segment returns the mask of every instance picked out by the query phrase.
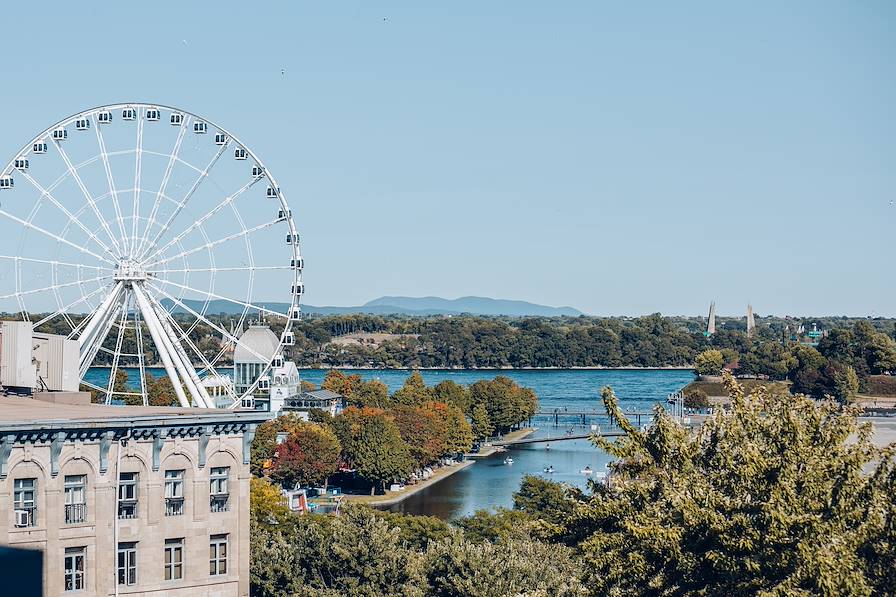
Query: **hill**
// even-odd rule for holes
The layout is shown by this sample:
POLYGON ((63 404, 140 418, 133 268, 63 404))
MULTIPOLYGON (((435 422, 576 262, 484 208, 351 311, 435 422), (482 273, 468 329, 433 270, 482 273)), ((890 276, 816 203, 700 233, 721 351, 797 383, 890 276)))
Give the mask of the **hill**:
MULTIPOLYGON (((419 316, 472 314, 490 316, 504 315, 509 316, 580 316, 582 312, 570 307, 552 307, 521 301, 495 299, 483 297, 464 297, 456 299, 446 299, 438 297, 395 297, 379 297, 360 306, 345 307, 302 305, 302 312, 309 315, 334 315, 364 313, 365 314, 419 316)), ((212 314, 238 314, 242 312, 242 306, 223 300, 210 300, 206 312, 212 314)), ((278 312, 285 312, 288 308, 288 304, 275 302, 260 302, 259 306, 278 312)), ((204 301, 194 300, 181 301, 190 308, 199 311, 204 301)), ((187 313, 183 307, 177 306, 173 313, 187 313)), ((171 303, 167 299, 161 302, 166 309, 171 303)))

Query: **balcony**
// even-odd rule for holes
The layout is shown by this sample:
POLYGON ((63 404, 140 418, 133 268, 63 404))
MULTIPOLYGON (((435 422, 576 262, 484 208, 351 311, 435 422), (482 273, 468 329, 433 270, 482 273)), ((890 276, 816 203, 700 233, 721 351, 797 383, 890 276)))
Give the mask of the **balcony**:
POLYGON ((229 511, 229 494, 212 494, 210 497, 210 510, 212 513, 225 512, 229 511))
POLYGON ((65 504, 65 524, 77 524, 85 522, 87 515, 87 505, 84 503, 80 503, 76 504, 65 504))
POLYGON ((184 514, 184 498, 173 498, 165 498, 165 516, 179 516, 184 514))
POLYGON ((118 513, 118 519, 132 519, 137 518, 138 515, 137 500, 122 500, 119 502, 118 513))

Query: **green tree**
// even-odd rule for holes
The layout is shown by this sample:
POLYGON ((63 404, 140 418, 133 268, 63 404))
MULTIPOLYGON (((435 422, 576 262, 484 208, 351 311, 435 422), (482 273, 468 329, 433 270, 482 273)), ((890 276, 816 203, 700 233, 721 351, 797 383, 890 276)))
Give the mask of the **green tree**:
POLYGON ((426 595, 434 597, 511 597, 518 596, 541 597, 583 597, 588 594, 581 565, 575 557, 572 550, 564 546, 543 544, 532 540, 513 540, 497 543, 471 543, 458 537, 430 544, 423 565, 426 581, 426 595))
POLYGON ((853 367, 847 365, 835 368, 833 375, 835 393, 834 396, 841 404, 850 404, 854 401, 859 391, 859 380, 855 370, 853 367))
POLYGON ((473 441, 473 431, 462 410, 458 406, 448 406, 447 423, 446 453, 450 454, 465 453, 471 449, 473 441))
POLYGON ((473 408, 472 413, 472 431, 474 439, 481 441, 491 436, 495 429, 491 424, 488 413, 484 403, 478 401, 473 408))
POLYGON ((385 383, 378 380, 371 380, 360 384, 355 391, 354 403, 360 406, 369 406, 381 408, 389 407, 390 402, 388 388, 385 383))
POLYGON ((460 408, 462 412, 469 413, 471 408, 470 397, 469 393, 465 387, 451 380, 444 380, 435 385, 432 390, 434 395, 435 400, 450 405, 460 408))
POLYGON ((684 407, 692 409, 700 409, 709 407, 709 400, 706 392, 698 388, 693 388, 686 391, 684 397, 684 407))
POLYGON ((381 409, 349 407, 333 419, 332 425, 342 446, 344 459, 354 468, 361 477, 371 482, 371 495, 379 485, 384 492, 386 483, 395 479, 404 478, 415 466, 407 445, 402 438, 394 419, 381 409))
POLYGON ((731 413, 716 413, 693 435, 658 407, 652 427, 642 432, 627 422, 611 389, 603 389, 605 408, 618 419, 626 435, 614 443, 600 438, 597 444, 616 457, 609 486, 596 485, 594 496, 576 507, 560 539, 579 545, 589 571, 593 594, 700 595, 853 595, 894 594, 893 540, 896 511, 891 493, 896 485, 892 450, 879 451, 870 441, 871 425, 857 423, 857 411, 796 396, 768 395, 761 388, 748 397, 728 373, 724 378, 732 400, 731 413))
POLYGON ((393 402, 399 405, 414 406, 426 402, 434 401, 434 394, 431 388, 427 387, 419 371, 415 370, 405 381, 404 386, 394 393, 392 397, 393 402))
POLYGON ((429 402, 418 406, 407 406, 399 405, 389 411, 398 429, 402 439, 408 447, 417 467, 421 468, 433 463, 446 453, 448 429, 447 413, 448 407, 441 403, 429 402))
POLYGON ((725 363, 723 355, 721 351, 714 349, 708 349, 696 355, 694 359, 694 366, 695 370, 698 375, 719 375, 725 363))

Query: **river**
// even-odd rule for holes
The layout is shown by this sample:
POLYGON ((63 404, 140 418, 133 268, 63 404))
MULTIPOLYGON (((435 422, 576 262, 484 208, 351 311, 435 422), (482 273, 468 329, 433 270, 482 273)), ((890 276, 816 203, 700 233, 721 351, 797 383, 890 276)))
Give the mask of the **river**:
MULTIPOLYGON (((588 477, 578 472, 588 465, 594 470, 603 470, 609 458, 586 440, 569 440, 544 444, 535 444, 513 448, 509 452, 515 462, 511 465, 503 465, 504 453, 483 459, 410 497, 391 509, 408 513, 432 515, 447 519, 469 515, 477 510, 512 506, 512 495, 525 474, 537 474, 586 489, 588 477), (543 474, 543 469, 553 464, 555 474, 543 474)), ((425 370, 420 373, 430 386, 448 378, 462 385, 504 374, 519 384, 533 389, 538 396, 541 410, 561 409, 580 410, 601 409, 600 389, 607 385, 613 387, 624 410, 648 411, 655 403, 664 401, 667 395, 681 388, 694 378, 690 371, 676 370, 425 370)), ((401 387, 409 372, 402 370, 366 370, 343 370, 347 374, 358 373, 365 379, 380 379, 392 392, 401 387)), ((565 434, 570 424, 554 427, 553 419, 544 418, 533 421, 538 430, 535 436, 551 437, 565 434)), ((94 383, 103 386, 108 378, 108 369, 90 369, 87 377, 94 383)), ((302 379, 320 384, 327 372, 323 370, 302 370, 302 379)), ((127 370, 133 384, 138 380, 137 370, 127 370)), ((164 375, 163 370, 152 370, 153 375, 164 375)))

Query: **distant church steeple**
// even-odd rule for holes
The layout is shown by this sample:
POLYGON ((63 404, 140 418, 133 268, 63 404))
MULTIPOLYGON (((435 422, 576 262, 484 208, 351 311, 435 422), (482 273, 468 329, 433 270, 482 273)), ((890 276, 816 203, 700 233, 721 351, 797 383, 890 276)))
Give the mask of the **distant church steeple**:
POLYGON ((704 337, 709 337, 715 333, 715 303, 716 302, 712 301, 709 309, 707 329, 704 333, 704 337))
POLYGON ((748 303, 747 310, 747 336, 752 337, 755 332, 755 322, 754 318, 752 305, 748 303))

